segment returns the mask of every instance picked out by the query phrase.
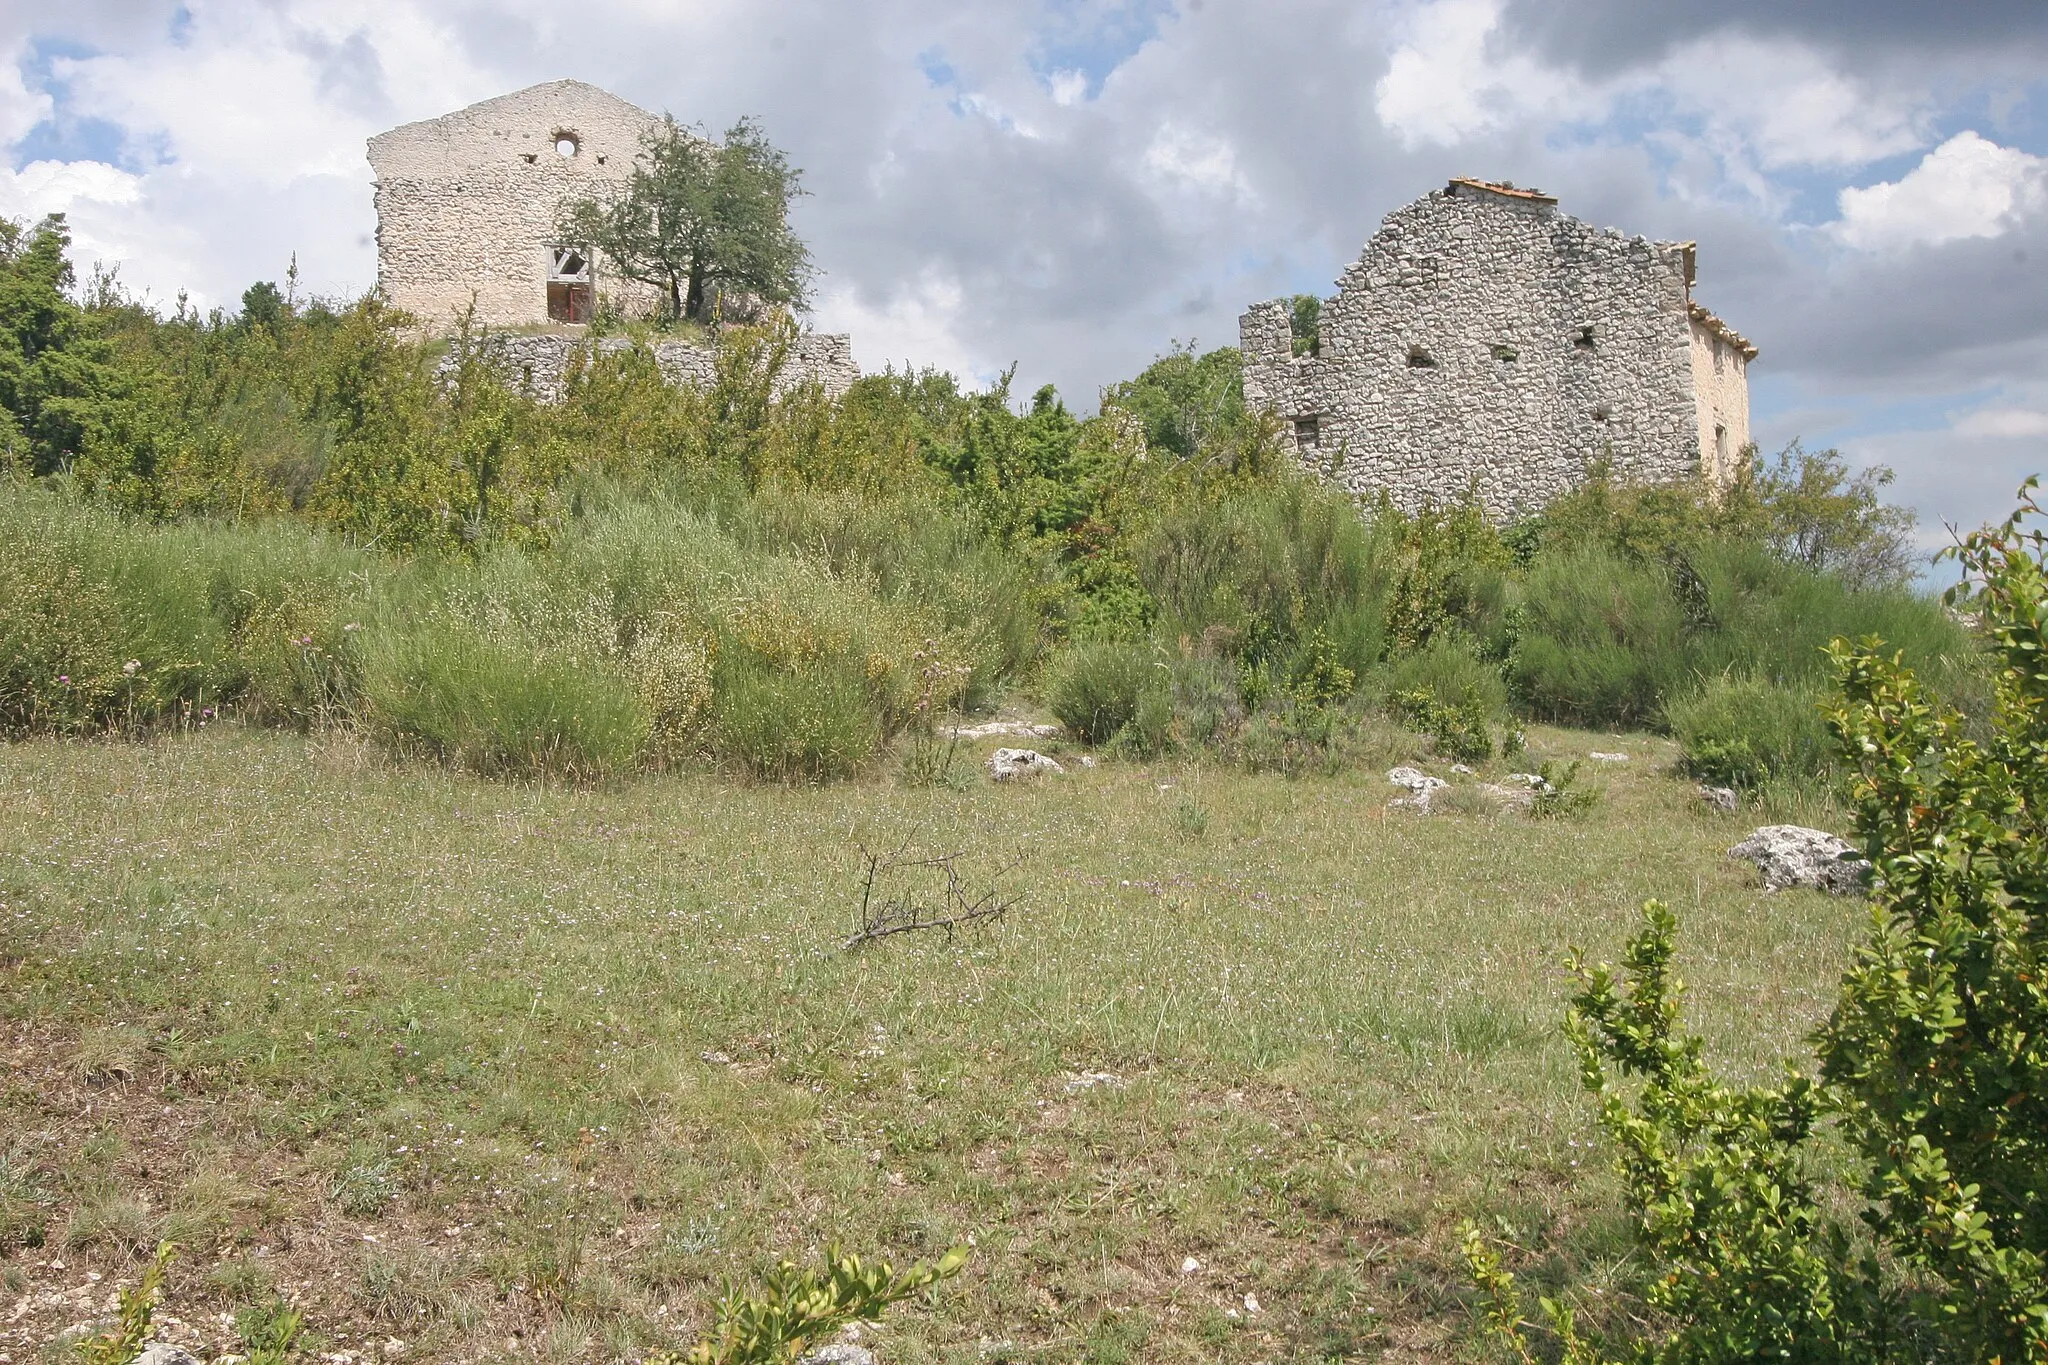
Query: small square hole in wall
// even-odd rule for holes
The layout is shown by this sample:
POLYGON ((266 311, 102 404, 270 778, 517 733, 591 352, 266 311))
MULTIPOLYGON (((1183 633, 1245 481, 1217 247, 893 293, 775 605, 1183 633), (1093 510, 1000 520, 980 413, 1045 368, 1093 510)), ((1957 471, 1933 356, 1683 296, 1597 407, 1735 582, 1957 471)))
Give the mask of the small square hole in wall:
POLYGON ((1421 345, 1411 345, 1408 352, 1407 361, 1408 366, 1412 368, 1433 368, 1437 363, 1429 351, 1421 345))
POLYGON ((1320 443, 1319 417, 1314 416, 1296 417, 1293 422, 1294 435, 1298 448, 1307 449, 1318 448, 1320 443))
POLYGON ((1602 423, 1612 420, 1613 412, 1611 405, 1606 403, 1600 403, 1595 406, 1593 413, 1594 420, 1602 423))
POLYGON ((1507 343, 1496 343, 1491 348, 1491 353, 1494 360, 1504 362, 1514 362, 1518 360, 1518 351, 1516 347, 1507 343))
POLYGON ((1593 350, 1595 346, 1595 330, 1593 324, 1586 324, 1575 328, 1572 345, 1577 349, 1587 351, 1593 350))

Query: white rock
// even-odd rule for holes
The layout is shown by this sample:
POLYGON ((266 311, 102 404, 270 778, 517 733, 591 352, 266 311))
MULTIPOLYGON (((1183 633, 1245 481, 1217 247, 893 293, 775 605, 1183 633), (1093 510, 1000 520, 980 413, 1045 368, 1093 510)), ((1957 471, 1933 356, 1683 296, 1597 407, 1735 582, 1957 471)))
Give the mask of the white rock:
POLYGON ((1471 775, 1475 770, 1468 765, 1460 763, 1452 766, 1451 770, 1454 774, 1467 775, 1471 775))
POLYGON ((1203 1269, 1203 1263, 1193 1256, 1189 1256, 1184 1259, 1180 1270, 1183 1275, 1195 1274, 1203 1269))
POLYGON ((1389 782, 1413 792, 1431 791, 1448 786, 1446 780, 1422 772, 1412 767, 1402 766, 1390 770, 1387 775, 1389 782))
POLYGON ((1423 813, 1429 812, 1434 793, 1449 786, 1445 780, 1407 766, 1391 769, 1387 775, 1390 782, 1407 790, 1410 795, 1398 798, 1388 803, 1390 808, 1411 809, 1423 813))
POLYGON ((1737 792, 1732 788, 1701 784, 1698 788, 1698 793, 1703 802, 1717 810, 1728 813, 1733 813, 1739 809, 1739 797, 1737 792))
POLYGON ((1527 810, 1532 808, 1536 793, 1534 788, 1524 785, 1512 786, 1486 783, 1480 785, 1479 790, 1487 796, 1505 807, 1516 810, 1527 810))
POLYGON ((1503 778, 1503 782, 1519 784, 1533 791, 1546 792, 1552 790, 1551 784, 1539 774, 1527 773, 1510 773, 1503 778))
POLYGON ((1762 826, 1729 851, 1729 856, 1755 862, 1762 874, 1766 891, 1772 892, 1789 887, 1810 887, 1841 895, 1862 893, 1870 866, 1848 842, 1824 831, 1789 825, 1762 826))
POLYGON ((1084 754, 1080 756, 1079 762, 1081 767, 1085 769, 1092 769, 1096 767, 1096 761, 1093 756, 1084 754))
POLYGON ((134 1365, 204 1365, 201 1361, 185 1348, 166 1342, 154 1342, 144 1345, 139 1355, 134 1358, 134 1365))
POLYGON ((798 1365, 875 1365, 875 1357, 871 1352, 861 1346, 845 1343, 836 1343, 821 1348, 802 1357, 798 1365))
POLYGON ((1600 762, 1617 763, 1625 763, 1630 761, 1626 753, 1593 751, 1587 755, 1592 760, 1600 762))
POLYGON ((972 740, 1007 737, 1035 738, 1042 739, 1056 737, 1063 732, 1058 724, 1039 724, 1020 721, 997 720, 976 725, 941 728, 942 737, 972 740))
POLYGON ((1111 1072, 1085 1071, 1071 1075, 1066 1084, 1066 1089, 1070 1092, 1105 1086, 1118 1089, 1127 1088, 1127 1081, 1111 1072))
POLYGON ((988 765, 992 780, 1005 781, 1015 778, 1064 773, 1064 768, 1057 761, 1048 756, 1029 749, 998 748, 990 757, 988 765))

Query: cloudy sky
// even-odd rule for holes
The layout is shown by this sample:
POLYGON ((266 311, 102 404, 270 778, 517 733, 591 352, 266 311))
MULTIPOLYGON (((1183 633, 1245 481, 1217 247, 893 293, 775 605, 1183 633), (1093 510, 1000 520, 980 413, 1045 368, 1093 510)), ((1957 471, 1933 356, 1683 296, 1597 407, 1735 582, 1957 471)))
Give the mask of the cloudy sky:
POLYGON ((983 378, 1017 362, 1020 391, 1054 381, 1078 408, 1176 340, 1231 345, 1245 303, 1299 290, 1326 293, 1385 212, 1459 174, 1537 184, 1594 224, 1700 242, 1698 296, 1763 348, 1752 373, 1757 435, 1769 447, 1797 437, 1891 467, 1929 532, 2002 514, 2019 479, 2048 465, 2048 10, 2041 0, 1726 0, 1691 7, 1626 0, 978 0, 973 6, 922 0, 227 0, 0 0, 0 214, 69 213, 81 262, 119 262, 124 282, 158 302, 232 303, 251 280, 280 278, 295 252, 307 288, 347 295, 375 281, 367 136, 542 80, 574 76, 714 130, 754 113, 807 173, 800 222, 826 272, 814 324, 852 332, 863 364, 928 363, 983 378))

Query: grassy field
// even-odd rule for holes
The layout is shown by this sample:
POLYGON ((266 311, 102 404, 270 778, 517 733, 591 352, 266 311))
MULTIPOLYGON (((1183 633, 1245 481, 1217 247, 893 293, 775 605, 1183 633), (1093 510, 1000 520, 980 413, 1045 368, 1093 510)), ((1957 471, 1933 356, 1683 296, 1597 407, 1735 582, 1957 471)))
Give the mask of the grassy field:
POLYGON ((60 1329, 93 1316, 160 1236, 184 1245, 162 1311, 216 1351, 234 1344, 226 1313, 285 1297, 305 1310, 307 1349, 368 1359, 631 1360, 704 1324, 720 1284, 824 1244, 908 1260, 971 1238, 977 1251, 964 1276, 871 1334, 885 1362, 1456 1360, 1476 1357, 1454 1228, 1472 1215, 1524 1248, 1531 1273, 1597 1291, 1627 1284, 1627 1240, 1559 1022, 1568 943, 1612 957, 1646 896, 1678 909, 1694 1018, 1719 1062, 1768 1071, 1823 1015, 1860 910, 1804 891, 1766 897, 1724 850, 1761 819, 1703 810, 1663 740, 1532 731, 1538 757, 1626 749, 1628 765, 1596 765, 1606 798, 1584 819, 1389 812, 1381 773, 1297 780, 1114 762, 1028 787, 909 788, 885 779, 799 791, 705 775, 650 777, 603 789, 517 785, 394 764, 355 744, 221 727, 147 743, 23 742, 0 747, 0 1360, 37 1361, 60 1329), (859 904, 860 846, 953 853, 978 884, 1009 862, 1017 905, 1000 925, 951 939, 920 933, 842 952, 859 904))

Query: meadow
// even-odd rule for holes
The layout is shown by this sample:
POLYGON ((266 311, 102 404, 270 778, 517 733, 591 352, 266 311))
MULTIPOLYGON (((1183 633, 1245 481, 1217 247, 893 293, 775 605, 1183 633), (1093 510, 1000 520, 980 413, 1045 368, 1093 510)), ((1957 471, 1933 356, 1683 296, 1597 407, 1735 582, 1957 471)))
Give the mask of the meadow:
MULTIPOLYGON (((259 283, 236 313, 153 312, 105 277, 77 289, 62 223, 0 224, 0 1028, 0 1361, 56 1360, 164 1239, 178 1243, 159 1326, 217 1354, 292 1335, 301 1359, 637 1361, 704 1328, 720 1289, 832 1244, 901 1263, 971 1244, 971 1263, 876 1330, 884 1362, 1484 1360, 1457 1229, 1469 1217, 1512 1249, 1519 1272, 1625 1339, 1646 1325, 1640 1253, 1561 1022, 1568 945, 1614 956, 1650 896, 1679 911, 1694 1025, 1733 1076, 1770 1076, 1825 1017, 1863 911, 1801 891, 1769 896, 1724 850, 1767 820, 1842 827, 1840 764, 1821 717, 1833 638, 1879 636, 1983 729, 1993 682, 1970 619, 1919 588, 1906 516, 1835 452, 1748 453, 1733 484, 1638 487, 1596 457, 1579 491, 1518 521, 1489 518, 1475 489, 1418 510, 1350 497, 1305 470, 1272 418, 1245 409, 1237 352, 1174 348, 1078 416, 1048 386, 1025 399, 932 372, 868 374, 841 397, 776 384, 792 324, 717 329, 712 383, 671 389, 638 343, 574 372, 560 403, 539 403, 466 331, 433 340, 376 300, 310 301, 259 283), (967 891, 1013 902, 1000 921, 856 946, 866 854, 955 858, 967 891), (1066 775, 998 786, 948 728, 998 713, 1060 723, 1066 775), (1500 809, 1481 781, 1546 768, 1592 803, 1547 819, 1500 809), (1396 763, 1445 774, 1470 766, 1429 816, 1389 807, 1396 763), (1699 800, 1701 779, 1738 789, 1732 814, 1699 800)), ((885 875, 883 895, 935 896, 929 867, 885 875)))
MULTIPOLYGON (((622 1360, 702 1326, 720 1284, 832 1241, 904 1261, 972 1241, 968 1270, 870 1336, 888 1362, 1479 1359, 1454 1229, 1468 1216, 1530 1251, 1538 1278, 1625 1301, 1630 1240, 1559 1023, 1568 943, 1611 955, 1647 896, 1680 910, 1694 1021, 1735 1075, 1766 1075, 1824 1015, 1861 911, 1811 892, 1765 893, 1725 852, 1757 819, 1708 811, 1657 737, 1535 729, 1535 758, 1626 750, 1629 763, 1598 765, 1603 801, 1582 819, 1390 811, 1380 770, 1292 778, 1180 761, 1110 761, 1032 785, 764 784, 700 770, 589 786, 495 781, 393 760, 355 736, 280 733, 224 722, 135 743, 31 740, 0 747, 0 929, 8 1079, 0 1104, 0 1276, 16 1309, 0 1340, 17 1361, 93 1310, 161 1237, 183 1245, 162 1311, 219 1351, 236 1339, 221 1315, 289 1300, 305 1312, 307 1348, 368 1358, 622 1360), (861 848, 964 853, 963 871, 1018 898, 1001 923, 955 936, 913 933, 845 952, 857 916, 861 848)), ((1387 730, 1375 759, 1433 761, 1422 739, 1387 730)))

